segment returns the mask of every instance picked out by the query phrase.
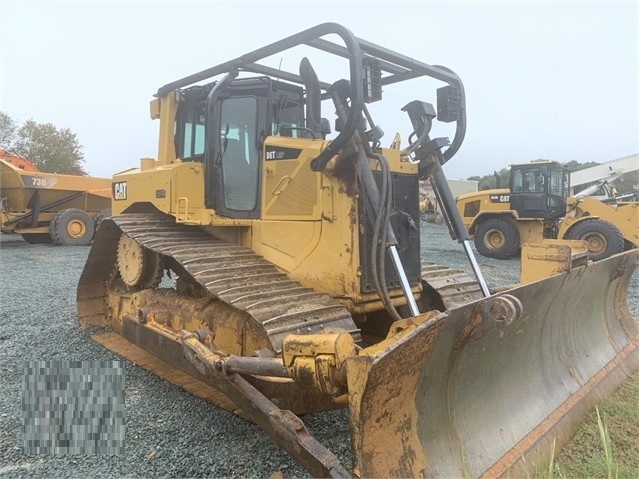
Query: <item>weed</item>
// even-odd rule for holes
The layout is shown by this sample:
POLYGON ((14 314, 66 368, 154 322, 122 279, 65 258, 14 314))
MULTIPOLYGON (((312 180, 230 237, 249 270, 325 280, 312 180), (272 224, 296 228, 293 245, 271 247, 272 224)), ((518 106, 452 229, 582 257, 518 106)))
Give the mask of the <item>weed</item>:
POLYGON ((612 450, 610 438, 608 429, 599 411, 598 406, 596 409, 597 418, 597 422, 601 440, 603 445, 604 452, 608 475, 607 474, 608 479, 613 479, 613 470, 615 471, 614 478, 618 479, 619 473, 619 468, 614 463, 612 455, 612 450))
POLYGON ((592 478, 625 479, 639 479, 639 373, 635 373, 609 398, 600 404, 594 412, 588 416, 575 435, 559 455, 555 462, 563 477, 570 479, 592 478))

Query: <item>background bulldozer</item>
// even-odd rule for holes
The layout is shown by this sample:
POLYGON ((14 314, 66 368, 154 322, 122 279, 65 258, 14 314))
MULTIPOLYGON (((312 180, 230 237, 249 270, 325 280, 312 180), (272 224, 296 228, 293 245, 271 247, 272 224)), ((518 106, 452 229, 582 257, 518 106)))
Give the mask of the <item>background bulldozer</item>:
POLYGON ((500 259, 507 259, 519 254, 522 243, 539 244, 545 239, 582 240, 587 242, 591 259, 600 260, 634 247, 639 244, 639 211, 637 202, 616 198, 600 199, 587 196, 589 192, 585 189, 576 196, 566 196, 570 186, 568 173, 559 162, 534 162, 511 166, 510 188, 489 190, 461 195, 456 200, 458 210, 468 231, 473 235, 477 250, 484 256, 500 259))
POLYGON ((8 234, 20 234, 28 243, 54 243, 60 245, 88 245, 92 241, 96 226, 104 216, 108 216, 111 202, 111 181, 108 179, 40 172, 36 166, 25 158, 0 150, 0 232, 8 234))
POLYGON ((259 425, 314 476, 407 477, 441 477, 516 474, 547 460, 554 444, 564 445, 588 409, 639 366, 638 332, 626 305, 627 284, 639 258, 635 251, 522 286, 492 292, 482 278, 441 167, 462 145, 466 126, 464 89, 459 77, 446 67, 428 65, 357 37, 340 25, 328 22, 161 87, 151 103, 151 116, 160 122, 158 157, 141 159, 139 167, 113 176, 113 218, 102 221, 77 288, 78 311, 83 325, 107 326, 112 331, 93 334, 96 341, 176 384, 259 425), (443 211, 468 255, 476 277, 420 259, 419 229, 419 180, 430 178, 443 211), (444 83, 437 91, 437 107, 417 99, 404 106, 413 127, 406 147, 381 148, 382 131, 366 105, 382 100, 382 90, 419 77, 444 83), (352 437, 352 472, 309 433, 298 415, 342 407, 349 408, 352 437), (319 77, 307 58, 301 59, 299 72, 277 69, 259 61, 299 46, 331 58, 328 77, 335 75, 339 59, 345 79, 319 77), (429 136, 433 120, 451 124, 452 139, 429 136), (322 108, 335 113, 336 137, 329 141, 330 122, 321 117, 322 108))

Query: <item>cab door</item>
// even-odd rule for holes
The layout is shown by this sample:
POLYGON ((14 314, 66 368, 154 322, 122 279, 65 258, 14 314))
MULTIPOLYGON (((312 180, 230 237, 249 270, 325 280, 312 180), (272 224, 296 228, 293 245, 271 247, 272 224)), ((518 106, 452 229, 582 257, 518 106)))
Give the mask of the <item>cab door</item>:
POLYGON ((207 206, 212 207, 218 215, 233 218, 260 218, 260 208, 261 150, 266 134, 269 103, 270 80, 266 78, 234 80, 216 99, 212 109, 213 119, 208 135, 206 156, 207 170, 206 190, 207 206))
POLYGON ((565 214, 565 182, 563 168, 545 165, 527 165, 523 167, 519 167, 511 169, 511 190, 510 199, 511 207, 516 210, 520 218, 534 218, 555 219, 561 217, 565 214))

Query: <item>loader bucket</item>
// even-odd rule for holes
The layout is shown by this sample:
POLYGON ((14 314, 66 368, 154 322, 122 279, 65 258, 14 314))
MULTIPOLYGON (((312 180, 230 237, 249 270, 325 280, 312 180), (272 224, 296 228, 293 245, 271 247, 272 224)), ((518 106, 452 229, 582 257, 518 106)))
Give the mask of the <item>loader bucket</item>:
POLYGON ((506 291, 504 295, 474 302, 428 318, 418 317, 402 331, 350 358, 347 367, 350 401, 354 471, 361 477, 524 477, 549 461, 554 442, 557 451, 567 443, 590 409, 639 367, 639 329, 631 317, 626 300, 630 277, 639 262, 639 251, 633 250, 594 264, 506 291), (494 315, 500 308, 507 313, 494 315))

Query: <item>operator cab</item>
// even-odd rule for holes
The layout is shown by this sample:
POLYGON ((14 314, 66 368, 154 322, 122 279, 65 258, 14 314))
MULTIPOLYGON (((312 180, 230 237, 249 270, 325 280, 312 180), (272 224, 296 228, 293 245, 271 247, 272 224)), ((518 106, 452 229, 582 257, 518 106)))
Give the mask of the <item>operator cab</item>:
POLYGON ((568 186, 568 178, 562 165, 556 162, 516 164, 511 166, 510 187, 510 200, 511 206, 521 218, 533 218, 556 219, 564 216, 566 207, 566 194, 568 186))
POLYGON ((270 77, 236 78, 221 89, 215 89, 217 82, 182 90, 180 102, 176 116, 174 141, 177 154, 184 161, 197 161, 206 163, 206 204, 221 215, 233 218, 258 218, 260 214, 260 164, 264 139, 268 136, 275 135, 297 137, 304 136, 304 92, 302 88, 282 81, 274 82, 270 77))

